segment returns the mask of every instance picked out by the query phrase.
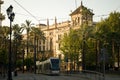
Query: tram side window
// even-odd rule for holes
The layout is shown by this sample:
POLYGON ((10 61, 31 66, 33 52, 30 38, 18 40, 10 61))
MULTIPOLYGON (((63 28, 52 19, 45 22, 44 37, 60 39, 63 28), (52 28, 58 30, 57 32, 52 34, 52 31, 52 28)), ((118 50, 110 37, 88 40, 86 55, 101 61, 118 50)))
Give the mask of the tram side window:
POLYGON ((49 69, 50 64, 48 63, 46 63, 44 67, 46 70, 49 69))

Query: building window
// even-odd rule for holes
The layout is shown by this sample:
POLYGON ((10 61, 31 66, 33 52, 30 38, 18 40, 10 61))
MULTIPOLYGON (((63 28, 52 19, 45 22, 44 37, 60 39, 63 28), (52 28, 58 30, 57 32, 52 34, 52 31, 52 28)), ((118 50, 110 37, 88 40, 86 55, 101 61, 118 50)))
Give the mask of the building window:
POLYGON ((43 44, 45 44, 45 40, 43 40, 43 44))
POLYGON ((58 48, 59 50, 61 45, 59 44, 58 44, 58 48))
POLYGON ((45 46, 43 46, 43 51, 45 51, 45 46))
POLYGON ((53 41, 51 37, 50 42, 50 50, 54 49, 53 48, 53 41))
POLYGON ((31 47, 30 52, 34 52, 34 48, 33 50, 31 47))
POLYGON ((78 23, 80 23, 80 17, 78 17, 78 23))
POLYGON ((40 46, 41 45, 41 41, 39 41, 40 46))
POLYGON ((58 40, 61 40, 61 35, 58 35, 58 40))
POLYGON ((50 32, 49 35, 53 35, 53 32, 50 32))
POLYGON ((39 46, 39 51, 41 51, 41 46, 39 46))

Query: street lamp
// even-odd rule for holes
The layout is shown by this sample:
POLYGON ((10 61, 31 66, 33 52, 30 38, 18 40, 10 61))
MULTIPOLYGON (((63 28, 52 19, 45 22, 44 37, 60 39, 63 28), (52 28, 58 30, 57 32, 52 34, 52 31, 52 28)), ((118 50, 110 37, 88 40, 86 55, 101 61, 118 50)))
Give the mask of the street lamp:
POLYGON ((7 10, 6 10, 8 17, 8 18, 10 21, 10 34, 9 47, 9 54, 8 67, 8 79, 6 80, 12 80, 11 67, 11 57, 12 53, 11 46, 11 40, 12 28, 11 29, 12 23, 13 22, 15 15, 13 11, 12 13, 13 8, 11 4, 7 10))

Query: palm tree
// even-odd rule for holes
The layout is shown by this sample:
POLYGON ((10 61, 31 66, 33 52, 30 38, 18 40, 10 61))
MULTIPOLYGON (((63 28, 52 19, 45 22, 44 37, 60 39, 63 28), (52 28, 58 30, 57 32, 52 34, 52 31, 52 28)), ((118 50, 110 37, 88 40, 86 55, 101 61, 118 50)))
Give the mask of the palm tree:
MULTIPOLYGON (((20 45, 21 47, 22 35, 23 30, 18 24, 14 24, 16 25, 13 25, 13 45, 14 49, 13 47, 14 51, 13 49, 14 56, 13 54, 14 58, 14 61, 13 59, 14 63, 14 69, 16 69, 16 68, 17 55, 19 55, 17 53, 21 51, 20 47, 21 49, 20 45), (18 50, 18 48, 19 48, 19 49, 18 50)), ((16 70, 15 71, 15 76, 17 76, 16 70)))
POLYGON ((36 53, 38 52, 37 49, 37 45, 39 40, 44 40, 45 38, 43 33, 40 29, 33 27, 31 29, 31 35, 33 35, 34 43, 34 72, 36 75, 36 53))
POLYGON ((29 45, 29 33, 31 29, 31 21, 27 20, 26 19, 25 24, 20 25, 22 26, 22 28, 26 29, 27 37, 27 43, 26 41, 27 45, 27 55, 28 57, 28 53, 29 49, 28 51, 29 47, 28 49, 29 45))

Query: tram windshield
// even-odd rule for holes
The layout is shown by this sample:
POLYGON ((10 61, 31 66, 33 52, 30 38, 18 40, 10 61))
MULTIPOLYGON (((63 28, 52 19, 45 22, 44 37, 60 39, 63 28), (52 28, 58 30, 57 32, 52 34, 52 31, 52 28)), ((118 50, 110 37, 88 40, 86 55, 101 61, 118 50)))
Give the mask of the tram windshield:
POLYGON ((60 69, 59 66, 59 59, 51 59, 52 69, 55 70, 59 70, 60 69))

